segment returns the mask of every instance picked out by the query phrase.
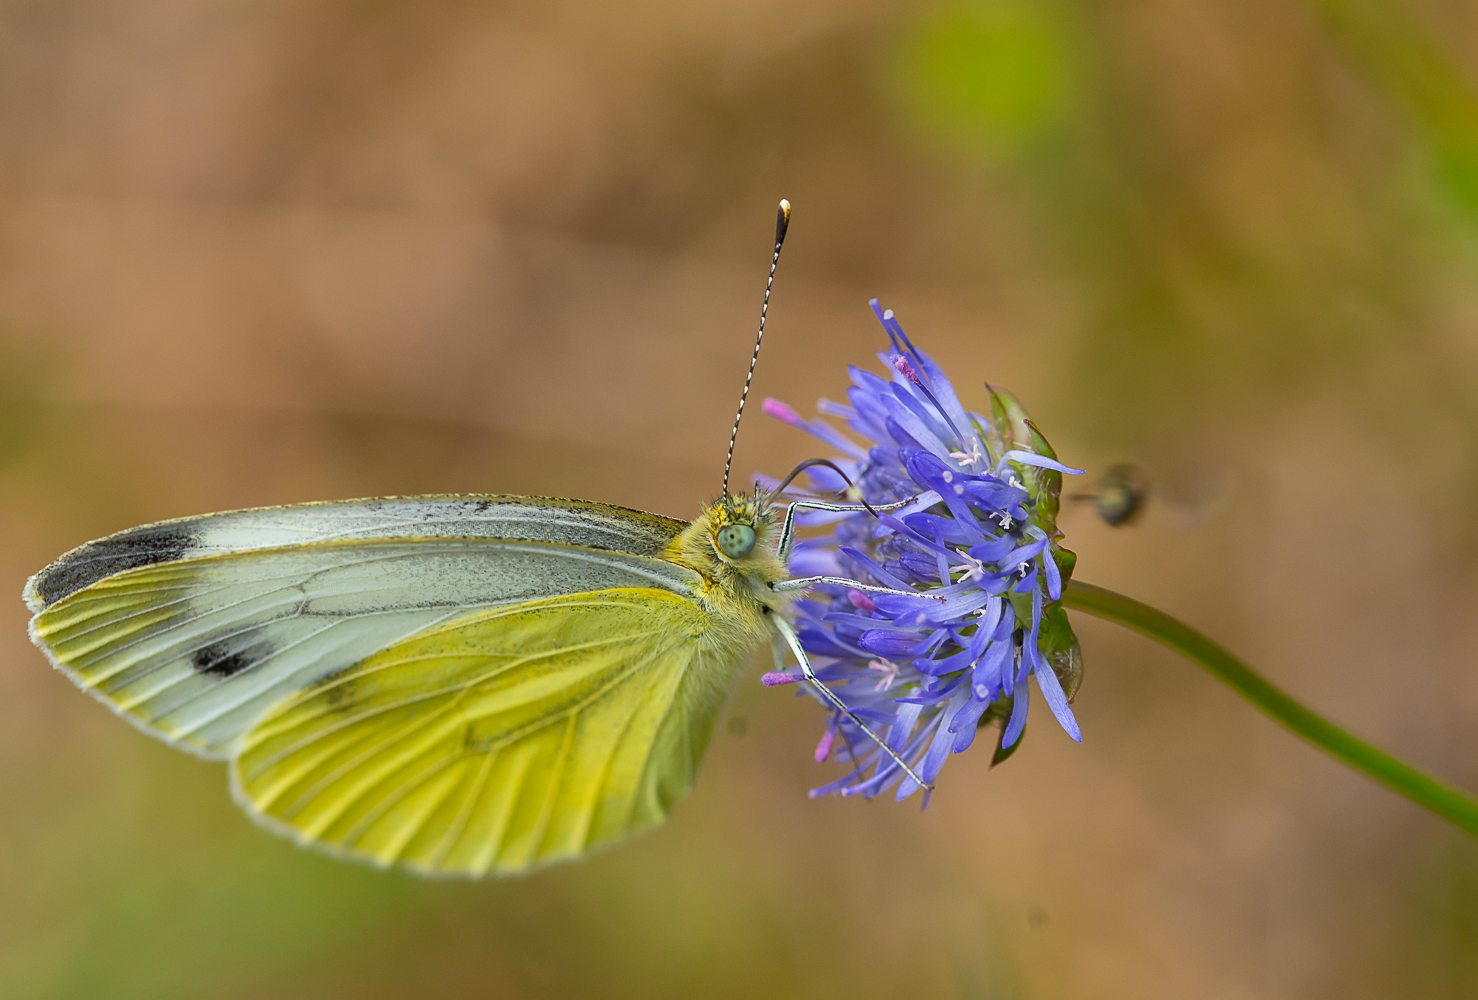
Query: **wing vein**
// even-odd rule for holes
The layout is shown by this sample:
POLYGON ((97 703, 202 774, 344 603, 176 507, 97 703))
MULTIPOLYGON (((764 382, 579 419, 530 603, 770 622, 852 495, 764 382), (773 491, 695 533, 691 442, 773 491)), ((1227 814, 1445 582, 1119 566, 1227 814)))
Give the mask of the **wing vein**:
POLYGON ((446 858, 455 848, 465 829, 490 770, 493 762, 500 755, 496 749, 483 754, 483 760, 454 819, 443 836, 431 858, 430 868, 442 869, 446 858))

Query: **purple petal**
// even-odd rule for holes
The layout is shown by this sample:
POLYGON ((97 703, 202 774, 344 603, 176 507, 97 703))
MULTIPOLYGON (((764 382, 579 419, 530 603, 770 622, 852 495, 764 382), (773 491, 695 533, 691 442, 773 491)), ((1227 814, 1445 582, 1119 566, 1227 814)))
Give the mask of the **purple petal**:
POLYGON ((950 724, 950 730, 954 736, 950 752, 959 753, 969 748, 978 732, 978 721, 989 706, 988 702, 979 701, 972 698, 956 715, 950 724))
POLYGON ((1032 620, 1023 644, 1022 669, 1016 679, 1017 684, 1023 684, 1026 678, 1028 669, 1041 660, 1038 640, 1040 629, 1042 605, 1042 595, 1039 589, 1033 591, 1032 610, 1032 620))
POLYGON ((868 574, 872 576, 884 585, 895 589, 907 591, 912 590, 910 586, 890 573, 868 556, 851 546, 841 546, 839 551, 850 559, 860 564, 868 574))
POLYGON ((962 709, 971 701, 967 688, 954 697, 942 712, 929 747, 921 761, 918 773, 927 782, 932 782, 939 772, 949 753, 954 740, 954 731, 951 727, 962 709))
POLYGON ((813 757, 817 763, 825 763, 830 756, 836 736, 836 722, 834 717, 832 722, 827 728, 818 744, 813 757))
MULTIPOLYGON (((1044 698, 1052 712, 1064 730, 1076 742, 1082 743, 1081 732, 1056 675, 1044 657, 1039 656, 1034 674, 1044 698)), ((1023 685, 1022 692, 1026 690, 1023 685)))
POLYGON ((1009 460, 1022 465, 1036 466, 1053 470, 1063 473, 1079 475, 1084 474, 1085 470, 1071 468, 1055 460, 1026 451, 1020 450, 1011 450, 1004 453, 998 462, 994 471, 995 475, 999 476, 1009 460))
MULTIPOLYGON (((888 440, 885 425, 887 412, 876 392, 871 391, 861 386, 854 386, 848 390, 848 400, 856 413, 855 419, 849 422, 849 426, 860 434, 873 440, 882 442, 888 440)), ((868 374, 859 369, 853 369, 855 382, 858 374, 868 374)))
POLYGON ((899 708, 885 741, 895 752, 903 750, 906 743, 922 712, 922 706, 914 704, 904 704, 899 708))
POLYGON ((797 546, 792 552, 788 568, 792 574, 799 577, 820 576, 845 576, 842 566, 837 560, 835 550, 812 544, 809 540, 797 546))
POLYGON ((944 456, 954 449, 949 448, 946 442, 958 437, 940 418, 939 412, 928 398, 927 391, 921 384, 917 387, 895 382, 892 387, 894 398, 914 415, 929 431, 938 442, 944 456))
POLYGON ((921 638, 917 633, 873 628, 861 633, 857 641, 858 646, 870 653, 890 659, 901 659, 913 655, 913 651, 921 644, 921 638))
POLYGON ((1023 730, 1026 721, 1028 705, 1028 689, 1027 685, 1022 685, 1016 691, 1014 698, 1012 712, 1002 739, 1002 748, 1008 748, 1014 745, 1023 730))
POLYGON ((1051 600, 1055 601, 1060 599, 1062 591, 1062 583, 1059 569, 1052 552, 1049 547, 1042 555, 1041 559, 1044 570, 1048 594, 1051 600))
POLYGON ((884 426, 888 437, 900 447, 920 448, 924 446, 910 434, 907 429, 890 415, 884 421, 884 426))
POLYGON ((935 491, 930 490, 917 496, 911 504, 894 512, 894 516, 901 519, 920 511, 924 511, 942 501, 942 497, 935 491))
POLYGON ((944 546, 918 531, 907 522, 899 519, 896 515, 884 513, 879 516, 879 521, 914 542, 927 552, 949 555, 949 550, 944 546))
POLYGON ((873 599, 874 609, 891 619, 898 619, 919 612, 927 612, 946 603, 920 595, 888 594, 878 594, 873 599))
POLYGON ((886 409, 890 419, 902 428, 917 446, 939 456, 947 455, 949 450, 934 431, 909 408, 891 394, 880 400, 886 409))
POLYGON ((1009 534, 999 538, 987 540, 981 543, 971 546, 968 551, 970 556, 983 563, 1001 565, 1005 565, 1007 557, 1015 546, 1014 540, 1009 534))
POLYGON ((1023 488, 1011 486, 993 478, 968 480, 964 484, 967 495, 972 499, 994 510, 1005 511, 1022 504, 1029 499, 1029 494, 1023 488))
POLYGON ((848 405, 837 403, 824 397, 818 400, 817 409, 819 413, 849 421, 855 419, 856 411, 848 405))
POLYGON ((996 639, 992 642, 983 656, 979 657, 971 677, 972 688, 977 698, 984 702, 992 701, 1001 695, 1006 673, 1005 667, 1014 649, 1014 644, 1007 640, 996 639))
POLYGON ((866 659, 868 654, 854 646, 843 643, 834 631, 811 628, 798 629, 798 636, 806 652, 812 656, 822 656, 839 658, 854 657, 866 659))
MULTIPOLYGON (((955 519, 926 513, 913 513, 901 518, 896 514, 890 515, 899 520, 919 536, 932 539, 933 544, 942 548, 945 543, 957 545, 968 545, 967 534, 955 519)), ((943 498, 936 498, 936 502, 943 498)))
MULTIPOLYGON (((902 454, 908 473, 918 484, 939 494, 963 530, 970 532, 976 523, 976 518, 968 503, 963 497, 962 478, 965 474, 950 468, 935 455, 926 450, 911 450, 902 454)), ((977 538, 985 537, 976 529, 977 538)))
POLYGON ((820 440, 855 459, 862 459, 866 457, 865 450, 825 422, 818 420, 804 420, 788 405, 781 401, 766 397, 762 405, 765 413, 790 425, 803 430, 820 440))

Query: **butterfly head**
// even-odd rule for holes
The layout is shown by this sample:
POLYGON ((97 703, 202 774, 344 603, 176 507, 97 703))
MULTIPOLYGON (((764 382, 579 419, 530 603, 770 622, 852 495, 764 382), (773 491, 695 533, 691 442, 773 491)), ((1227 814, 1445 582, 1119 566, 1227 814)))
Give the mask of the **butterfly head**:
POLYGON ((753 495, 725 495, 705 507, 699 517, 676 539, 669 557, 693 569, 725 588, 754 589, 751 585, 769 583, 786 578, 785 568, 777 553, 779 528, 769 492, 757 488, 753 495), (746 577, 750 584, 741 583, 746 577))
POLYGON ((753 497, 726 495, 707 510, 703 519, 707 524, 713 551, 718 558, 729 565, 745 568, 753 561, 758 548, 762 555, 765 549, 760 543, 762 535, 769 536, 773 525, 768 498, 757 489, 753 497))

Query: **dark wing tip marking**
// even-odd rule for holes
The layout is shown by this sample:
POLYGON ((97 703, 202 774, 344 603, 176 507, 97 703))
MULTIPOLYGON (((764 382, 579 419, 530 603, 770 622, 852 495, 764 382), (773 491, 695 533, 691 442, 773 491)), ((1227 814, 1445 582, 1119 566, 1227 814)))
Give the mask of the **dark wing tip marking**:
POLYGON ((64 555, 35 575, 27 585, 25 597, 34 610, 42 609, 105 578, 127 570, 176 560, 184 557, 194 544, 195 536, 189 527, 175 523, 140 527, 85 544, 64 555))

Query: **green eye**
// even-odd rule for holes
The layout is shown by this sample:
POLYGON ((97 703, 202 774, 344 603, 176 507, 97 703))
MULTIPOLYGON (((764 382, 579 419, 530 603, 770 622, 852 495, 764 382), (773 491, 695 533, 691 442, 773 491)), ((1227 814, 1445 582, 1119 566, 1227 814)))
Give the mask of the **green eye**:
POLYGON ((720 529, 717 535, 717 545, 721 552, 730 559, 739 559, 748 555, 754 548, 756 541, 756 535, 752 526, 741 524, 732 524, 720 529))

